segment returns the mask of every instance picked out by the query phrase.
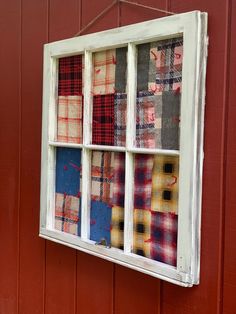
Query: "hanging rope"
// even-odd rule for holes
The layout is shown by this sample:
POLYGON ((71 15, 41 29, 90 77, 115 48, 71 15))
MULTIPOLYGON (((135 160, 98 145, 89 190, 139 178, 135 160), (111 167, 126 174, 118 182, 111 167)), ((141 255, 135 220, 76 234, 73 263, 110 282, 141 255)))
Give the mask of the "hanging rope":
POLYGON ((132 5, 139 7, 156 11, 163 13, 169 14, 171 15, 176 14, 176 13, 153 7, 141 4, 135 2, 131 2, 126 0, 115 0, 99 14, 84 27, 78 32, 73 36, 75 37, 80 36, 84 31, 94 24, 97 20, 103 16, 113 7, 117 4, 120 5, 120 3, 122 3, 132 5))

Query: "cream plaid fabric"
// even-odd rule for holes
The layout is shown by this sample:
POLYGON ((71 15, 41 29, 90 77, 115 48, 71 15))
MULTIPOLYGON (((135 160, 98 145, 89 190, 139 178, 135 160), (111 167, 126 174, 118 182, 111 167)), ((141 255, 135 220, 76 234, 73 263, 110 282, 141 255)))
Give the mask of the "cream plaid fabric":
POLYGON ((151 228, 151 211, 147 210, 139 209, 134 209, 134 222, 133 231, 134 229, 133 236, 133 253, 149 258, 150 258, 150 250, 151 244, 150 246, 151 228))

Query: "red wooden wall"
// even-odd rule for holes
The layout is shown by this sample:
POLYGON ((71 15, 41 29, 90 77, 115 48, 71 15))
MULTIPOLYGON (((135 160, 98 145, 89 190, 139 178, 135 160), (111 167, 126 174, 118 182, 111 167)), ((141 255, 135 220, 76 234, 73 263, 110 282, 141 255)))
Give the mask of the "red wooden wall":
MULTIPOLYGON (((71 37, 107 6, 113 0, 42 0, 38 1, 26 0, 0 0, 0 146, 0 197, 1 201, 0 216, 0 314, 153 314, 236 314, 236 299, 233 292, 236 287, 236 200, 235 196, 236 160, 235 124, 236 118, 236 38, 233 31, 236 27, 236 0, 139 0, 140 3, 175 12, 183 12, 198 9, 209 13, 209 30, 210 42, 207 75, 207 89, 205 131, 205 150, 202 231, 201 266, 201 284, 192 288, 181 288, 111 263, 42 239, 38 238, 39 217, 40 159, 41 133, 42 75, 42 61, 43 43, 71 37)), ((161 13, 122 4, 120 10, 113 8, 93 26, 86 31, 92 32, 163 16, 161 13)))

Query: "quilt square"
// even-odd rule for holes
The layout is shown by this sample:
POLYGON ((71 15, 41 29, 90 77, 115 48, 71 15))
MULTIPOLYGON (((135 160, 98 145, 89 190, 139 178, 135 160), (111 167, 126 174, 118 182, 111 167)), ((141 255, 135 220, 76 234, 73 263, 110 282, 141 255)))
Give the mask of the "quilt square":
POLYGON ((156 94, 162 93, 164 91, 177 90, 178 88, 181 92, 182 74, 183 46, 183 37, 179 38, 175 38, 151 43, 150 50, 149 76, 148 89, 156 94))
POLYGON ((58 101, 58 110, 57 133, 57 141, 76 143, 82 143, 83 139, 82 140, 83 133, 82 135, 83 115, 83 100, 82 96, 59 96, 58 101))
POLYGON ((116 93, 114 96, 114 145, 117 146, 125 146, 126 144, 126 123, 127 103, 127 94, 123 93, 116 93))
POLYGON ((153 160, 153 155, 137 154, 135 156, 134 168, 135 166, 134 175, 134 208, 150 210, 151 209, 151 205, 152 183, 152 178, 153 160))
POLYGON ((92 151, 91 174, 91 196, 93 200, 104 202, 108 204, 112 203, 113 190, 114 160, 114 152, 98 151, 92 151))
POLYGON ((150 248, 151 226, 151 213, 149 210, 135 209, 134 208, 134 212, 133 241, 133 248, 132 252, 139 255, 149 258, 150 258, 150 248))
POLYGON ((81 95, 82 93, 83 77, 84 59, 82 55, 79 55, 75 56, 60 58, 59 61, 59 65, 58 86, 58 95, 61 96, 66 96, 81 95))
POLYGON ((91 203, 90 224, 90 239, 97 242, 97 243, 102 242, 106 246, 110 246, 111 241, 110 236, 111 238, 111 207, 106 204, 106 203, 98 201, 92 201, 91 203))
POLYGON ((128 49, 127 47, 123 47, 121 48, 117 48, 116 51, 116 58, 115 77, 115 92, 118 93, 126 93, 127 83, 127 53, 128 49))
POLYGON ((154 162, 152 176, 152 186, 151 207, 152 211, 165 212, 169 212, 177 214, 178 210, 178 197, 179 175, 179 160, 178 156, 172 156, 154 155, 154 162))
POLYGON ((113 146, 114 144, 114 94, 111 94, 107 95, 98 95, 93 97, 93 121, 92 128, 93 126, 92 137, 92 142, 93 144, 102 145, 109 145, 113 146))
POLYGON ((115 152, 114 155, 114 160, 113 179, 113 193, 112 204, 116 206, 123 207, 124 207, 124 203, 125 185, 125 153, 115 152))
POLYGON ((174 266, 176 266, 177 246, 177 234, 178 216, 172 213, 168 213, 152 212, 151 219, 151 258, 158 261, 174 266))
POLYGON ((94 53, 93 58, 93 65, 94 69, 93 73, 94 77, 93 82, 93 93, 94 95, 98 95, 111 94, 115 92, 115 79, 116 57, 116 51, 117 50, 113 49, 112 50, 108 50, 94 53))
POLYGON ((56 193, 61 193, 66 195, 70 195, 80 197, 81 187, 80 181, 81 179, 81 149, 68 148, 58 147, 56 150, 56 193))
POLYGON ((114 206, 112 208, 111 228, 111 246, 123 250, 124 248, 124 207, 114 206))

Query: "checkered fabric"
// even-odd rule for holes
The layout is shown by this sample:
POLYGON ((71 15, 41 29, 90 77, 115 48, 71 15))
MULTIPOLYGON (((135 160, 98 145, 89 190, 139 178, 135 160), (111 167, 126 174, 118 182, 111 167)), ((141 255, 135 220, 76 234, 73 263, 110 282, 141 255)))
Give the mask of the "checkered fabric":
POLYGON ((80 202, 80 198, 69 195, 58 193, 56 193, 55 208, 55 228, 58 230, 66 232, 74 235, 78 235, 79 212, 80 202))
POLYGON ((178 195, 179 173, 179 160, 178 156, 172 156, 154 155, 154 163, 152 175, 152 186, 151 207, 152 211, 178 213, 178 195))
POLYGON ((82 96, 59 96, 58 103, 58 111, 57 134, 57 141, 76 143, 82 143, 82 130, 83 104, 83 100, 82 96))
POLYGON ((60 58, 59 61, 59 67, 58 88, 58 95, 61 96, 66 96, 81 95, 82 93, 83 75, 84 59, 82 55, 77 55, 79 56, 75 56, 60 58))
POLYGON ((149 210, 135 209, 134 208, 134 212, 133 241, 133 247, 132 252, 134 253, 145 257, 150 258, 150 240, 151 232, 150 228, 151 224, 151 213, 149 210))
POLYGON ((114 94, 109 94, 107 95, 98 95, 93 97, 93 123, 92 142, 93 144, 102 145, 109 145, 113 146, 114 144, 114 94))
POLYGON ((172 213, 168 213, 152 212, 151 217, 151 259, 153 259, 176 267, 177 243, 177 234, 178 216, 172 213))
POLYGON ((114 247, 118 248, 122 250, 123 250, 124 246, 124 208, 122 207, 117 206, 113 206, 112 209, 111 232, 111 246, 114 247))
POLYGON ((158 94, 164 91, 174 90, 181 89, 182 75, 183 44, 183 38, 175 38, 171 39, 165 40, 159 42, 151 43, 150 50, 150 56, 148 85, 148 89, 156 94, 158 94))
POLYGON ((114 145, 117 146, 125 146, 126 144, 126 122, 127 102, 127 94, 123 93, 116 93, 114 96, 114 145))
POLYGON ((92 183, 91 188, 91 192, 92 200, 102 201, 110 205, 112 201, 113 183, 114 158, 114 152, 96 151, 92 151, 92 158, 91 179, 92 183))
POLYGON ((114 161, 113 184, 113 195, 112 204, 116 206, 124 207, 124 203, 125 185, 125 153, 115 152, 114 155, 114 161))
POLYGON ((151 203, 152 183, 152 179, 153 159, 153 155, 137 154, 135 156, 135 163, 134 184, 134 208, 151 210, 151 203))
POLYGON ((94 53, 93 60, 94 74, 93 87, 93 91, 94 95, 106 94, 110 94, 115 92, 115 79, 116 57, 116 50, 105 50, 107 51, 103 51, 94 53))

